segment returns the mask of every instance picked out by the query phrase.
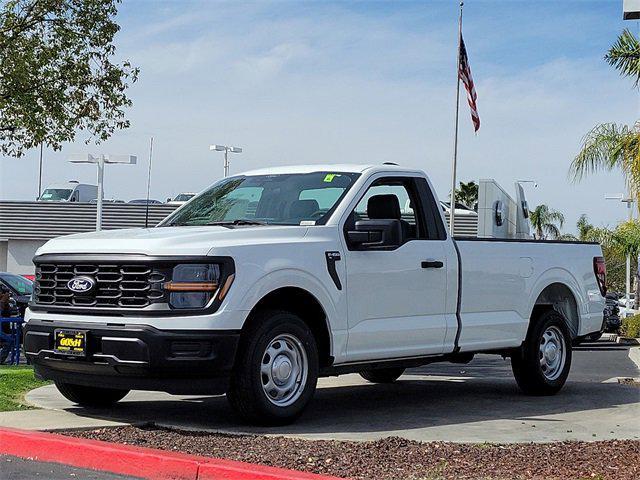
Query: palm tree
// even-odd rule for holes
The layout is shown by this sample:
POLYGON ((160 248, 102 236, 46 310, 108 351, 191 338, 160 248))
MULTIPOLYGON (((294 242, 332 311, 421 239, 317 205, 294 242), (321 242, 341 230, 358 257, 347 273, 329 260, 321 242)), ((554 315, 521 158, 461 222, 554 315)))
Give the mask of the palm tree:
POLYGON ((591 242, 598 242, 604 247, 608 247, 612 245, 613 241, 613 232, 606 228, 596 227, 588 222, 588 217, 584 214, 579 217, 579 218, 576 224, 578 235, 577 239, 580 241, 591 242))
POLYGON ((547 239, 545 238, 558 239, 561 235, 560 230, 564 222, 564 216, 561 212, 551 209, 545 204, 537 206, 533 211, 530 212, 529 218, 534 231, 534 237, 538 239, 547 239))
POLYGON ((469 208, 473 209, 475 204, 478 200, 478 185, 474 180, 469 182, 460 182, 459 185, 455 192, 455 202, 461 203, 469 208))
POLYGON ((640 191, 640 121, 632 127, 608 123, 597 125, 583 138, 582 148, 571 164, 570 170, 574 180, 579 180, 588 174, 602 170, 609 171, 616 169, 621 170, 625 177, 629 192, 637 198, 640 191))
MULTIPOLYGON (((595 126, 583 139, 581 150, 571 163, 570 172, 575 180, 580 180, 587 174, 602 170, 608 170, 618 169, 623 171, 630 194, 640 200, 640 122, 636 122, 633 126, 610 123, 606 123, 595 126)), ((640 41, 628 30, 624 30, 605 56, 605 60, 623 76, 630 77, 634 80, 634 88, 640 88, 640 41)))
POLYGON ((619 71, 621 75, 632 77, 636 87, 640 86, 640 41, 632 34, 630 30, 625 29, 616 42, 605 56, 605 60, 612 66, 619 71))

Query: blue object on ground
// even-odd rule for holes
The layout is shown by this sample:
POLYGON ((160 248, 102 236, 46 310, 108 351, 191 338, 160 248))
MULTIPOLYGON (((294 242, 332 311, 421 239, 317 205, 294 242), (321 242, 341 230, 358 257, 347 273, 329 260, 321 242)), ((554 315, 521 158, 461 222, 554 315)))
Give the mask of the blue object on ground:
POLYGON ((0 364, 6 358, 8 358, 8 365, 18 365, 20 361, 20 357, 22 338, 22 331, 23 317, 0 317, 0 364), (8 324, 8 329, 4 326, 8 324))

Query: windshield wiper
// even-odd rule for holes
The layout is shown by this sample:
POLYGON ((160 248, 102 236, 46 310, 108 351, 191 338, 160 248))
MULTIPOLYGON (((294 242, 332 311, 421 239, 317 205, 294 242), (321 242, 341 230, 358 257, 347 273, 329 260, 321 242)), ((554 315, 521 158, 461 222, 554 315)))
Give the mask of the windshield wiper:
POLYGON ((225 226, 253 225, 268 225, 266 222, 254 220, 242 219, 238 219, 231 221, 216 221, 207 223, 206 225, 225 226))

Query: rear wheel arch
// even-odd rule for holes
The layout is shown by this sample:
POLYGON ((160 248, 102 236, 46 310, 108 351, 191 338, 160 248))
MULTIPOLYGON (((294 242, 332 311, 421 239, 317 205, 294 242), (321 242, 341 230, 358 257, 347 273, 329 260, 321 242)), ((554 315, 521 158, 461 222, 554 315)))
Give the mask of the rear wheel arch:
POLYGON ((572 290, 567 284, 560 282, 553 282, 546 286, 539 294, 534 304, 530 318, 530 327, 548 311, 555 311, 561 315, 565 321, 572 338, 576 338, 579 334, 580 322, 580 318, 576 296, 572 290))
POLYGON ((252 328, 260 317, 257 313, 269 310, 287 311, 300 317, 312 331, 317 343, 320 368, 328 366, 332 363, 332 343, 328 317, 320 301, 311 292, 299 287, 288 286, 273 290, 262 297, 251 310, 243 326, 241 333, 241 338, 248 330, 252 328))

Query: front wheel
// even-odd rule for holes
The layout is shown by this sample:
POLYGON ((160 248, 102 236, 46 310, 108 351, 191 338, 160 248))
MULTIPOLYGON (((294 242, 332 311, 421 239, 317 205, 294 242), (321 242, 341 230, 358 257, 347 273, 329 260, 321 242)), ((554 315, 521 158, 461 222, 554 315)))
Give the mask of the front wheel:
POLYGON ((231 379, 227 397, 232 407, 244 420, 255 424, 278 425, 290 423, 300 415, 313 396, 316 387, 319 367, 317 346, 313 333, 302 319, 292 313, 281 311, 266 311, 258 313, 259 317, 254 319, 253 326, 245 333, 240 346, 231 379))
POLYGON ((552 395, 558 392, 564 385, 568 376, 572 360, 571 337, 564 318, 558 313, 554 311, 550 311, 541 315, 530 327, 526 338, 521 348, 511 358, 513 372, 518 385, 524 393, 532 395, 552 395))
POLYGON ((130 390, 124 390, 83 386, 60 382, 55 382, 56 387, 63 396, 72 402, 85 407, 107 407, 114 404, 126 396, 130 390))

